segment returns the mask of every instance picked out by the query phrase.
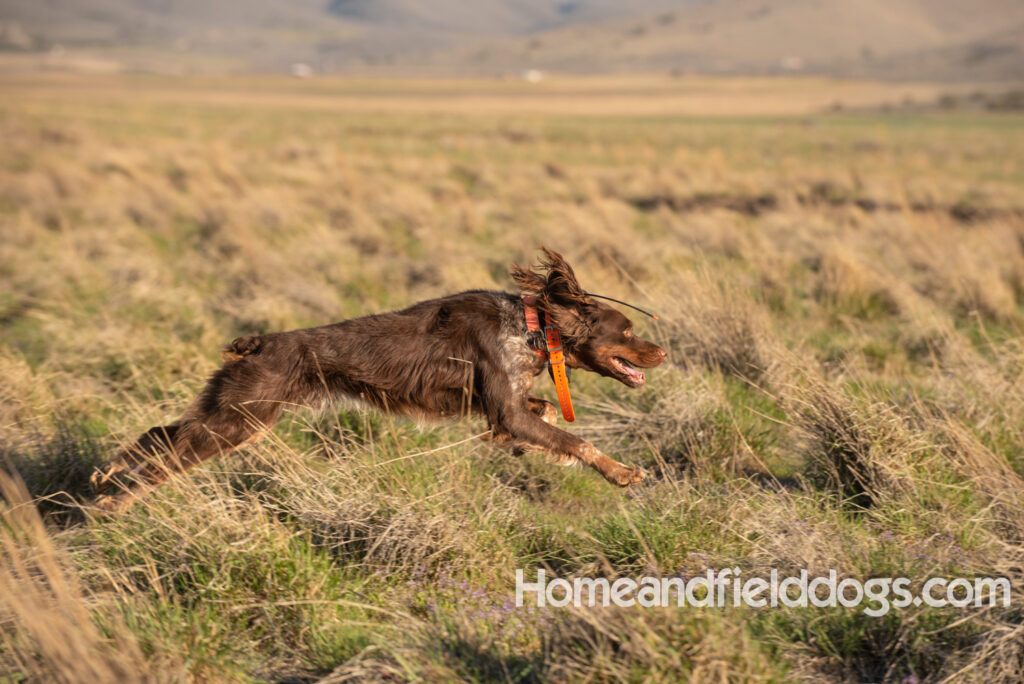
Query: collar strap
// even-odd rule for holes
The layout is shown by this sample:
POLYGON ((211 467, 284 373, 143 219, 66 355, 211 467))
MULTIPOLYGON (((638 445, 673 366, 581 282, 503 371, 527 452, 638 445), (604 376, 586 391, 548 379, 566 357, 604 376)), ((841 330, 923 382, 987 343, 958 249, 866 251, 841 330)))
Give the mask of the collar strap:
MULTIPOLYGON (((574 422, 575 416, 569 389, 569 383, 559 331, 556 326, 545 324, 544 329, 544 338, 546 343, 549 371, 554 382, 563 417, 568 422, 574 422)), ((523 295, 524 310, 528 334, 540 333, 541 329, 536 295, 523 295)), ((535 353, 539 356, 545 356, 544 351, 534 348, 535 353)))
POLYGON ((540 322, 540 317, 544 313, 537 308, 537 297, 532 295, 523 295, 522 299, 524 306, 524 311, 527 328, 527 343, 538 357, 545 357, 544 344, 544 336, 540 322))
POLYGON ((554 381, 559 402, 564 419, 568 422, 573 422, 575 418, 569 388, 569 383, 558 329, 548 324, 545 328, 545 333, 549 358, 549 370, 554 381))
POLYGON ((540 333, 541 331, 537 306, 537 297, 533 295, 523 295, 522 299, 524 306, 525 317, 528 333, 540 333))

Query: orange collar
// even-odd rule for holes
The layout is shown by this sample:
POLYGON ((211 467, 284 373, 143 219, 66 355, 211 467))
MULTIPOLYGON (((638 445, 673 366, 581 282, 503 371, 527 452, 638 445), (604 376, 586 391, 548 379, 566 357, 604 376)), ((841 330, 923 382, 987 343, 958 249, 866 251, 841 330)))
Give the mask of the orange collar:
MULTIPOLYGON (((544 329, 549 371, 555 384, 557 395, 564 419, 568 422, 574 422, 575 418, 569 388, 569 382, 559 332, 556 326, 545 324, 544 329)), ((537 306, 537 297, 533 295, 522 295, 528 333, 540 333, 541 331, 537 306)), ((546 354, 541 349, 534 348, 535 353, 542 357, 546 354)), ((549 322, 545 316, 545 323, 549 322)))

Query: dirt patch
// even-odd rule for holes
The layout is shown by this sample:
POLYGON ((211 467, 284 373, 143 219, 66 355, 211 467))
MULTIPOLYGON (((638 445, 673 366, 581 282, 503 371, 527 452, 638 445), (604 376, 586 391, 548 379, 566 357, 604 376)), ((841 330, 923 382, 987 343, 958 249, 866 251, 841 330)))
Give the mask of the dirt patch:
POLYGON ((678 213, 686 213, 716 209, 724 209, 752 216, 758 216, 768 211, 776 209, 778 204, 776 197, 771 194, 748 195, 744 194, 714 193, 700 193, 687 197, 668 195, 647 195, 625 198, 627 202, 639 210, 647 212, 654 211, 662 207, 666 207, 678 213))
MULTIPOLYGON (((960 224, 969 225, 1004 219, 1024 219, 1024 207, 994 207, 965 202, 951 203, 921 202, 901 203, 854 195, 828 183, 819 183, 811 186, 808 191, 796 193, 795 200, 800 206, 808 208, 830 208, 855 207, 867 213, 898 213, 906 211, 917 214, 945 214, 960 224)), ((689 213, 722 209, 755 217, 781 208, 778 198, 770 193, 753 194, 739 193, 699 193, 689 196, 666 194, 650 194, 627 197, 623 200, 642 212, 654 212, 664 207, 676 213, 689 213)))

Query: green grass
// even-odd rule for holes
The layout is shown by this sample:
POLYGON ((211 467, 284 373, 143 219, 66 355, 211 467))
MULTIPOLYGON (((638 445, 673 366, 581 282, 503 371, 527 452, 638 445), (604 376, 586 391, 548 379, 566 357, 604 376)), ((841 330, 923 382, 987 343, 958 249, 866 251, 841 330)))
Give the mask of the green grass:
MULTIPOLYGON (((965 226, 942 209, 966 198, 977 208, 1024 208, 1024 117, 1000 114, 844 114, 799 118, 387 114, 374 115, 287 108, 39 97, 0 103, 0 251, 0 458, 23 478, 45 525, 10 491, 0 526, 0 595, 4 595, 0 673, 11 679, 80 681, 146 675, 171 681, 315 681, 320 677, 438 681, 915 681, 940 681, 966 667, 978 681, 1018 681, 1005 635, 1019 634, 1020 608, 964 611, 917 606, 872 619, 855 608, 531 610, 509 606, 516 570, 613 577, 737 567, 748 577, 807 569, 859 578, 1009 575, 1019 593, 1024 438, 1020 218, 1004 212, 965 226), (347 405, 287 415, 267 440, 178 477, 121 518, 100 518, 83 511, 91 470, 142 430, 174 420, 216 365, 219 347, 237 335, 322 324, 468 288, 511 288, 507 264, 529 262, 541 242, 566 253, 585 287, 658 311, 660 323, 636 319, 637 331, 670 349, 670 363, 648 372, 648 386, 636 391, 583 372, 572 379, 579 420, 570 429, 621 461, 643 465, 652 477, 634 491, 613 490, 595 474, 465 439, 485 429, 478 419, 423 426, 347 405), (737 199, 772 196, 776 206, 753 216, 725 207, 636 209, 635 197, 737 199), (867 210, 843 203, 851 197, 902 207, 917 200, 939 208, 867 210), (800 203, 815 188, 827 188, 833 203, 800 203), (16 608, 19 596, 33 597, 36 612, 16 608)), ((554 399, 550 382, 541 375, 535 393, 554 399)))

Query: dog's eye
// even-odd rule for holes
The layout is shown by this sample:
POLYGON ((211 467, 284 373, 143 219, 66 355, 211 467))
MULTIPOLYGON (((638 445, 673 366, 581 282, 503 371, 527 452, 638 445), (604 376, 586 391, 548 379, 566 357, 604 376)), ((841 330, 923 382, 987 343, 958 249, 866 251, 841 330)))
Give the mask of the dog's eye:
POLYGON ((628 339, 633 337, 633 331, 629 329, 625 329, 627 330, 623 331, 623 336, 628 339))

